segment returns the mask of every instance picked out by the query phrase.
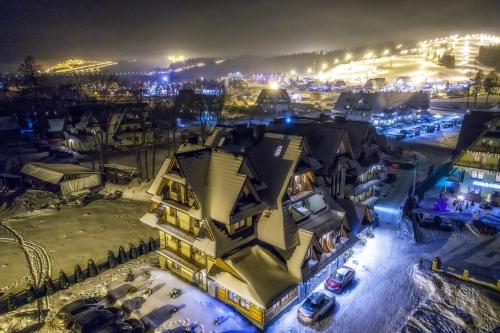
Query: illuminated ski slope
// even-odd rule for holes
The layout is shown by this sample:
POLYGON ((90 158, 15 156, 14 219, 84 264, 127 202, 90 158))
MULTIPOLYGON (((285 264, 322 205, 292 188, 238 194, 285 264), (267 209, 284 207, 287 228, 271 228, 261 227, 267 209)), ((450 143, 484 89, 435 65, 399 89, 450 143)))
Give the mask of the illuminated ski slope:
POLYGON ((471 77, 480 69, 487 71, 492 69, 481 65, 475 59, 478 54, 480 46, 500 44, 500 37, 482 34, 461 36, 457 35, 419 42, 415 48, 407 49, 399 45, 393 50, 385 50, 379 54, 368 49, 362 60, 341 64, 319 72, 316 76, 321 80, 343 80, 352 84, 363 84, 370 78, 383 77, 392 82, 399 77, 408 76, 414 84, 444 80, 452 82, 459 82, 471 77), (455 68, 451 69, 436 64, 436 58, 444 54, 446 50, 455 56, 455 68))

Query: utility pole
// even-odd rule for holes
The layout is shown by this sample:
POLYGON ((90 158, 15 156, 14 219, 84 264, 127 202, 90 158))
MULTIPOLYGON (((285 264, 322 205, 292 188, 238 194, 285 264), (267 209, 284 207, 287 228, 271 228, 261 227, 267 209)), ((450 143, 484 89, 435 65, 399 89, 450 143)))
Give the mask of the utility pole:
POLYGON ((416 196, 415 195, 416 180, 418 171, 418 160, 416 160, 414 176, 413 181, 412 193, 412 197, 416 196))

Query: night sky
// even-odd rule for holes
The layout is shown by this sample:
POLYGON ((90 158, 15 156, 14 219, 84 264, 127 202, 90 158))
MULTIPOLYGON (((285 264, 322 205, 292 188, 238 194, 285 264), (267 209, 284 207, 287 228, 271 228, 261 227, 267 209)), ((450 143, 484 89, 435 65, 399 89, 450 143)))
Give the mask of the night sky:
POLYGON ((384 1, 378 0, 340 1, 288 0, 284 1, 218 0, 193 1, 153 0, 118 0, 114 1, 98 0, 0 0, 0 64, 19 62, 25 55, 30 54, 43 61, 61 60, 70 57, 82 57, 98 59, 126 59, 136 57, 145 60, 163 61, 167 54, 182 53, 188 56, 215 56, 253 54, 280 54, 301 51, 349 47, 397 40, 422 39, 442 36, 454 33, 500 33, 500 0, 457 0, 451 1, 431 0, 416 0, 384 1))

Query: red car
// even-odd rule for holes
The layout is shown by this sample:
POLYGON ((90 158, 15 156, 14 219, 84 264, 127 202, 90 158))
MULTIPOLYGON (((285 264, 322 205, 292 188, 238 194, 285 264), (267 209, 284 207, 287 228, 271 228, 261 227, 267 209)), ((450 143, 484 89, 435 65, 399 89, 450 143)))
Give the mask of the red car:
POLYGON ((325 289, 330 290, 328 291, 338 292, 342 291, 342 289, 353 281, 355 276, 355 270, 347 266, 342 266, 325 281, 325 289))

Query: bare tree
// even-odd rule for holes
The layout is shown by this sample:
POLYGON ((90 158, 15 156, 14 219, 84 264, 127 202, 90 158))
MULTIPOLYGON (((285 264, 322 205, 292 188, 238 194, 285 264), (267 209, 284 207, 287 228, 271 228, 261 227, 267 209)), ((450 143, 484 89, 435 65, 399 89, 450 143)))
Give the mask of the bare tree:
POLYGON ((483 84, 485 92, 486 90, 487 95, 486 100, 486 104, 488 104, 489 99, 490 95, 499 84, 499 81, 498 74, 493 70, 488 73, 488 74, 484 79, 483 84))
POLYGON ((18 69, 19 77, 20 77, 19 82, 22 88, 20 96, 21 98, 20 104, 25 104, 21 111, 23 117, 26 117, 26 109, 29 109, 32 113, 34 122, 33 127, 37 134, 41 137, 45 137, 46 128, 48 127, 45 113, 41 109, 41 105, 39 95, 39 75, 41 71, 41 67, 37 64, 35 59, 31 56, 26 56, 24 60, 20 65, 18 69))
POLYGON ((473 90, 472 91, 474 98, 474 106, 478 105, 477 104, 477 98, 480 91, 481 91, 482 85, 484 78, 484 74, 482 70, 479 70, 473 80, 473 84, 472 86, 473 90))
POLYGON ((214 120, 214 113, 211 109, 212 105, 212 101, 206 100, 200 97, 201 96, 196 96, 193 102, 193 108, 196 118, 199 123, 200 137, 200 143, 204 144, 210 133, 216 123, 214 120))
POLYGON ((89 119, 89 124, 93 123, 95 125, 87 130, 93 137, 95 145, 99 155, 100 170, 104 170, 104 164, 108 163, 109 159, 110 139, 115 129, 115 124, 113 124, 117 114, 124 111, 123 105, 119 106, 119 102, 125 99, 126 95, 121 93, 120 90, 126 83, 114 75, 105 73, 101 73, 92 78, 95 80, 91 83, 95 88, 85 89, 81 86, 79 86, 83 95, 88 96, 90 91, 93 91, 97 98, 97 104, 90 106, 89 119))
POLYGON ((228 90, 223 87, 219 96, 217 96, 215 103, 215 115, 218 126, 222 126, 227 125, 228 118, 231 112, 234 108, 230 103, 230 96, 228 90))

